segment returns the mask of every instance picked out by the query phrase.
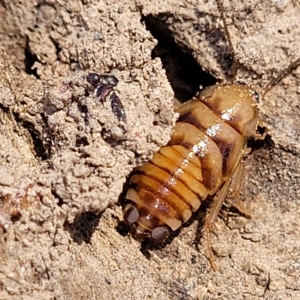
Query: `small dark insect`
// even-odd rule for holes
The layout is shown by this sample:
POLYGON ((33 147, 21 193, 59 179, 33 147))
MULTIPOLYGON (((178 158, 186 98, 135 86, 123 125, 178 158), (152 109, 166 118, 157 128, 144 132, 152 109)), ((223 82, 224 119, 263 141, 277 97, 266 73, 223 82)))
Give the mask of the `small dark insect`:
MULTIPOLYGON (((248 138, 263 139, 264 135, 258 134, 259 114, 257 103, 257 95, 250 86, 240 84, 235 80, 237 68, 237 63, 227 24, 224 15, 222 1, 216 0, 218 7, 224 25, 224 29, 233 62, 232 68, 233 78, 232 82, 210 86, 193 99, 181 105, 176 111, 179 115, 171 139, 167 145, 163 147, 145 164, 136 168, 128 182, 128 188, 125 192, 125 200, 124 219, 129 225, 134 236, 138 239, 151 239, 155 241, 164 240, 169 234, 178 230, 186 223, 199 208, 202 202, 209 200, 209 208, 206 214, 203 229, 207 236, 209 259, 213 269, 216 269, 213 258, 210 235, 221 208, 231 188, 235 201, 235 205, 245 216, 250 216, 241 203, 239 193, 243 170, 243 159, 248 153, 247 142, 248 138), (213 200, 207 196, 214 196, 213 200)), ((263 92, 263 96, 275 85, 294 69, 300 65, 300 58, 298 58, 266 85, 263 92)))
POLYGON ((122 103, 119 98, 116 94, 117 93, 113 92, 110 99, 111 99, 111 107, 114 114, 118 119, 119 121, 123 121, 126 122, 126 116, 124 108, 122 104, 122 103))
POLYGON ((93 87, 96 91, 96 95, 99 100, 102 104, 106 101, 108 95, 110 94, 111 107, 114 114, 117 119, 126 123, 126 116, 124 108, 122 102, 114 91, 114 89, 117 85, 118 84, 118 80, 115 76, 111 75, 100 75, 96 73, 89 73, 86 78, 87 80, 93 87))

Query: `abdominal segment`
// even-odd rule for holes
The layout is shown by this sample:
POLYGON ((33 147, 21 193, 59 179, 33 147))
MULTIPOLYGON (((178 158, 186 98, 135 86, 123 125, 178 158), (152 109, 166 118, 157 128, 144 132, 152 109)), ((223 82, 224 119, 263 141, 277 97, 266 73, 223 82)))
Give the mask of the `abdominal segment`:
POLYGON ((179 117, 168 145, 163 147, 145 164, 136 168, 129 181, 129 188, 125 197, 135 208, 130 208, 127 218, 134 223, 138 231, 152 231, 159 228, 156 232, 163 232, 164 224, 173 231, 181 227, 183 223, 189 220, 194 212, 198 210, 202 201, 206 199, 207 195, 212 195, 216 193, 223 183, 229 179, 241 157, 245 142, 245 138, 237 131, 223 120, 208 107, 198 99, 194 99, 178 108, 179 117), (139 217, 139 213, 143 212, 143 221, 139 217))

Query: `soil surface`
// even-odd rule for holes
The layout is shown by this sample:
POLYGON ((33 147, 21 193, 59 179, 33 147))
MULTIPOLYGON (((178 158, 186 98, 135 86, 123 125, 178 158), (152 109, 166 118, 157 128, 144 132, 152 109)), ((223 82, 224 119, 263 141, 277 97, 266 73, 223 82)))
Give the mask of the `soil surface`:
MULTIPOLYGON (((260 100, 261 129, 269 133, 263 142, 251 141, 252 153, 246 160, 241 196, 252 215, 251 221, 224 206, 212 237, 212 245, 218 270, 212 271, 207 255, 207 245, 196 220, 184 227, 181 232, 165 245, 151 245, 134 240, 122 222, 122 209, 119 202, 126 179, 135 166, 144 162, 160 147, 168 142, 176 117, 173 111, 173 98, 184 101, 193 97, 199 90, 215 83, 230 80, 230 55, 216 1, 139 1, 77 1, 5 1, 0 1, 0 175, 0 299, 234 299, 300 299, 300 67, 294 70, 260 100), (119 81, 102 103, 97 96, 98 88, 86 80, 89 73, 114 75, 119 81), (126 116, 122 115, 122 108, 112 109, 110 96, 114 93, 121 100, 126 116)), ((239 64, 238 77, 262 93, 265 85, 292 61, 299 57, 300 35, 300 1, 266 1, 251 0, 246 3, 235 0, 224 2, 226 20, 239 64)), ((201 208, 197 218, 205 215, 205 208, 201 208)))

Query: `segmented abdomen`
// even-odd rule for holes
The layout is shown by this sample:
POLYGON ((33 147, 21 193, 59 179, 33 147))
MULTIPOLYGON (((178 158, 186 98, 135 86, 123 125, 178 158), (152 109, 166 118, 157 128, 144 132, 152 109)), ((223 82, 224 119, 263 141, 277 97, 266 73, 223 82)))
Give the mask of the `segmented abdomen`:
MULTIPOLYGON (((173 231, 177 229, 192 216, 206 197, 215 193, 225 181, 229 179, 237 165, 240 161, 245 144, 246 138, 242 131, 249 130, 244 121, 252 123, 253 118, 256 122, 255 111, 251 106, 252 102, 248 101, 249 109, 244 112, 245 119, 241 125, 239 121, 239 110, 233 108, 241 107, 240 103, 236 104, 237 100, 231 101, 231 113, 229 117, 224 115, 224 109, 220 110, 215 97, 206 100, 195 99, 180 106, 178 110, 179 118, 176 124, 170 141, 167 146, 163 147, 153 156, 151 160, 142 166, 136 168, 129 182, 129 188, 126 195, 126 199, 134 203, 134 208, 131 204, 127 209, 127 221, 131 224, 137 222, 135 230, 137 234, 147 231, 151 233, 153 229, 168 225, 173 231), (235 117, 236 121, 232 122, 235 117)), ((154 239, 165 234, 160 228, 159 233, 155 234, 154 239)))

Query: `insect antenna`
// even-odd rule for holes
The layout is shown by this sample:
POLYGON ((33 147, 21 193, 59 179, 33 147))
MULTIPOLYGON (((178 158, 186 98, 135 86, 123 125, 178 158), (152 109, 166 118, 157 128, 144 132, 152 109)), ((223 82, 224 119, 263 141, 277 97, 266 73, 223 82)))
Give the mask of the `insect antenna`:
POLYGON ((276 77, 275 77, 264 87, 262 95, 263 97, 269 91, 276 85, 286 76, 293 70, 299 66, 300 64, 300 58, 297 59, 289 64, 289 65, 278 73, 276 77))
POLYGON ((235 57, 235 53, 234 48, 232 43, 230 34, 228 29, 228 25, 224 14, 224 8, 222 3, 220 0, 216 0, 219 12, 224 26, 224 30, 227 41, 229 45, 229 49, 230 57, 232 60, 232 82, 235 82, 237 71, 238 63, 235 57))
MULTIPOLYGON (((229 45, 229 49, 230 57, 232 60, 232 82, 235 82, 237 71, 238 63, 235 57, 235 53, 230 34, 229 33, 228 26, 224 13, 224 7, 222 1, 218 0, 216 0, 216 1, 220 15, 221 18, 224 26, 224 30, 227 41, 229 45)), ((299 66, 300 64, 300 58, 299 58, 292 62, 285 68, 278 73, 276 77, 275 77, 264 87, 262 95, 263 96, 270 91, 270 89, 276 85, 286 76, 293 70, 299 66)))

